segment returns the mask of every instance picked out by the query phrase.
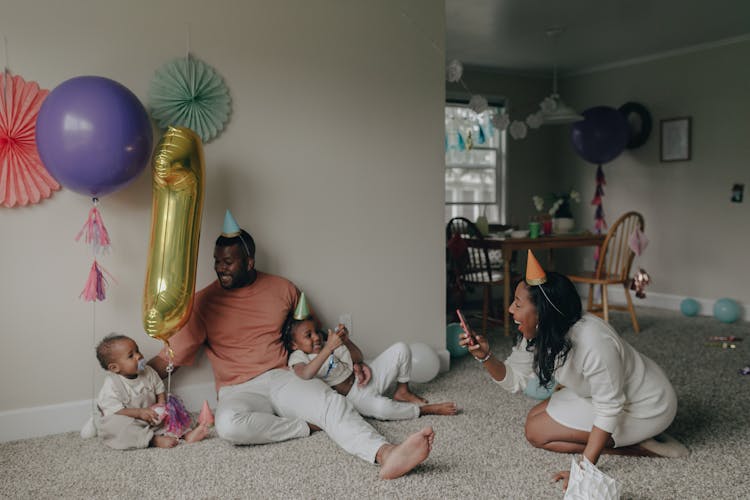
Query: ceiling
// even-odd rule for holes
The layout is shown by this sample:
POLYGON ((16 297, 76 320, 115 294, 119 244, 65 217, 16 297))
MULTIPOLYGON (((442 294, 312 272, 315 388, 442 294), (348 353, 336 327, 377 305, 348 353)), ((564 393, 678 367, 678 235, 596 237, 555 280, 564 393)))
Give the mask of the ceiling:
POLYGON ((750 0, 446 0, 446 61, 457 59, 465 66, 487 68, 510 73, 536 75, 549 74, 555 63, 561 75, 585 72, 604 66, 620 64, 630 60, 647 58, 694 47, 750 39, 750 0), (562 32, 557 37, 546 34, 552 28, 561 28, 562 32))

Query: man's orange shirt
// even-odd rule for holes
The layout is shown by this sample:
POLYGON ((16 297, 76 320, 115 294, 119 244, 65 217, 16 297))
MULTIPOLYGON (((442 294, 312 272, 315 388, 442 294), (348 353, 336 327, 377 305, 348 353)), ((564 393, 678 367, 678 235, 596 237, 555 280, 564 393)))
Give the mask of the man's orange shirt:
MULTIPOLYGON (((191 317, 186 325, 168 340, 175 356, 173 361, 176 366, 191 365, 203 345, 213 368, 217 392, 223 386, 242 383, 272 369, 286 367, 288 354, 281 339, 281 329, 289 312, 296 307, 298 292, 294 284, 278 276, 257 272, 257 278, 251 285, 225 291, 216 280, 196 294, 191 317)), ((159 355, 165 360, 169 360, 165 349, 159 355)))

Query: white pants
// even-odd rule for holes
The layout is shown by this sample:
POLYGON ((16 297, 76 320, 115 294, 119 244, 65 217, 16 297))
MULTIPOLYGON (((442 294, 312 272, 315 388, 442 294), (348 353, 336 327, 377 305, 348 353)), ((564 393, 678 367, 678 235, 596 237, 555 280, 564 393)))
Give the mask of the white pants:
POLYGON ((310 435, 307 421, 321 428, 344 450, 374 464, 377 452, 387 441, 357 413, 348 401, 317 378, 306 380, 298 378, 292 371, 284 369, 273 369, 241 384, 222 387, 219 391, 215 420, 216 431, 221 438, 238 445, 271 443, 310 435))
POLYGON ((369 364, 372 374, 371 380, 365 387, 361 387, 355 382, 349 392, 347 398, 361 415, 384 420, 400 420, 417 418, 420 412, 418 404, 413 403, 395 401, 383 395, 394 382, 405 383, 410 380, 411 364, 411 352, 409 346, 402 342, 398 342, 387 349, 369 364))

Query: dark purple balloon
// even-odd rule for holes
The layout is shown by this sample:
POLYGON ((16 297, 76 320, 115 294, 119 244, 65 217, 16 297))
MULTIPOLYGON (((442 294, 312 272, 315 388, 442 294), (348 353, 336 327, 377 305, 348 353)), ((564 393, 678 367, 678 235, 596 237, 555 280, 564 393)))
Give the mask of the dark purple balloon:
POLYGON ((147 112, 136 96, 124 86, 113 80, 96 76, 83 76, 70 79, 60 84, 51 91, 41 106, 36 123, 36 138, 38 151, 46 168, 61 185, 76 192, 93 196, 99 196, 113 192, 134 180, 149 162, 153 145, 152 127, 147 112))
POLYGON ((596 106, 583 111, 584 120, 572 124, 571 135, 572 144, 577 153, 585 160, 595 164, 602 164, 610 161, 618 156, 625 148, 629 139, 629 126, 626 118, 617 109, 605 106, 596 106))

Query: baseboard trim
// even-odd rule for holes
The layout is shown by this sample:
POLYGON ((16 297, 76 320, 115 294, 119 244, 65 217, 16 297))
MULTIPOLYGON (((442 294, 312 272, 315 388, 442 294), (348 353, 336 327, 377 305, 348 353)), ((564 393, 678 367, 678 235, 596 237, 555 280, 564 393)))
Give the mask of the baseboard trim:
MULTIPOLYGON (((60 404, 4 411, 0 412, 0 442, 6 442, 80 430, 92 414, 93 410, 93 401, 89 399, 62 403, 60 404)), ((179 395, 188 410, 197 412, 201 408, 203 401, 207 400, 213 409, 216 405, 216 393, 213 383, 186 386, 180 389, 179 395)))
MULTIPOLYGON (((641 299, 636 297, 632 291, 629 291, 632 300, 635 307, 642 306, 651 307, 675 311, 680 311, 681 302, 687 297, 683 296, 653 292, 647 290, 645 298, 641 299)), ((609 288, 609 302, 613 304, 624 305, 627 303, 625 296, 625 289, 619 286, 609 288)), ((694 298, 700 305, 698 315, 703 316, 713 316, 713 306, 717 299, 694 298)), ((746 321, 750 320, 749 312, 750 310, 750 304, 738 302, 741 310, 740 321, 746 321)), ((588 285, 576 284, 584 304, 588 297, 588 285)))

